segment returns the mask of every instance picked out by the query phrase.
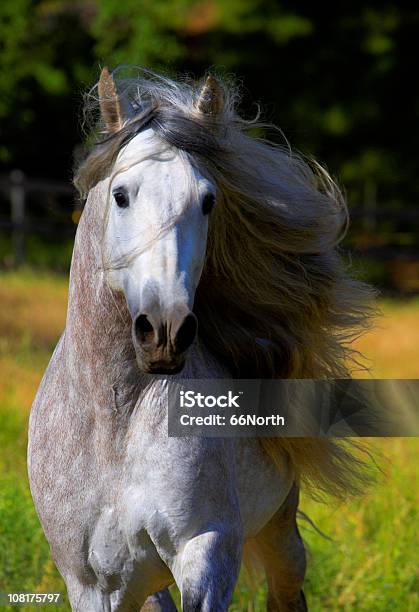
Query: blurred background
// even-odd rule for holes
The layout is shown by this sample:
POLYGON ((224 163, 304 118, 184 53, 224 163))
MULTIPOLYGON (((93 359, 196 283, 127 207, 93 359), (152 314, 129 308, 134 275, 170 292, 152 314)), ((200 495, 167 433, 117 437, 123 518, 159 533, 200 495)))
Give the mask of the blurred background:
POLYGON ((188 73, 200 78, 209 67, 236 77, 243 91, 242 112, 249 117, 256 113, 256 102, 261 104, 263 116, 281 127, 293 147, 318 158, 346 189, 353 222, 346 244, 362 257, 362 273, 388 291, 410 293, 419 291, 418 221, 419 217, 419 168, 417 155, 419 95, 416 61, 418 46, 419 7, 407 2, 346 2, 333 4, 266 0, 126 0, 122 3, 117 0, 5 0, 0 6, 0 225, 1 235, 0 264, 7 267, 24 262, 61 270, 68 270, 72 237, 79 214, 71 208, 75 198, 71 186, 72 167, 81 150, 83 135, 80 127, 82 94, 97 80, 100 66, 131 63, 172 73, 188 73))
MULTIPOLYGON (((67 279, 74 235, 81 210, 71 183, 73 165, 83 152, 81 120, 82 95, 97 81, 101 65, 135 64, 166 72, 201 77, 209 68, 236 78, 242 90, 241 113, 252 118, 261 104, 262 117, 280 127, 294 148, 322 162, 345 189, 352 220, 343 251, 355 274, 374 284, 380 291, 379 305, 382 313, 375 330, 356 342, 370 365, 370 376, 386 378, 417 378, 419 369, 419 164, 417 156, 419 99, 417 64, 419 37, 419 7, 409 2, 364 2, 315 3, 306 1, 234 0, 2 0, 0 10, 0 590, 64 591, 63 584, 55 569, 31 501, 26 474, 26 441, 27 419, 32 399, 65 321, 67 279)), ((306 591, 311 610, 413 611, 419 609, 415 523, 418 501, 414 480, 417 475, 417 440, 387 439, 377 443, 387 477, 364 498, 337 508, 335 503, 319 506, 304 497, 302 506, 335 541, 324 540, 307 523, 301 526, 311 552, 306 591)), ((265 592, 262 586, 252 595, 245 580, 240 580, 231 610, 262 611, 265 592)), ((274 130, 268 136, 281 139, 274 130)))

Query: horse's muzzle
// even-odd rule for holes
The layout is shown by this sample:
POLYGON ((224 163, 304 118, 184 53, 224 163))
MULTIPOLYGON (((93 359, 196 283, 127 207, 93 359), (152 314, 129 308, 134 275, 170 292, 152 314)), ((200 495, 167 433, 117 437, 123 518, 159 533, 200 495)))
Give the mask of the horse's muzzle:
POLYGON ((176 312, 173 316, 162 319, 158 319, 149 314, 140 313, 133 319, 132 333, 133 341, 140 369, 148 373, 170 375, 178 373, 182 370, 185 362, 185 353, 194 341, 197 331, 197 319, 191 311, 176 312))

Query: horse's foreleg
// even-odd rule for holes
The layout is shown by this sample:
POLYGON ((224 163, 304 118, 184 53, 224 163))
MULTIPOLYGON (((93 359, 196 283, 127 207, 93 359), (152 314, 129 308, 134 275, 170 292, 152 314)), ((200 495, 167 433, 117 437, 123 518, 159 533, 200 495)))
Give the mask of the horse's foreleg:
POLYGON ((268 585, 267 611, 272 612, 307 612, 307 607, 302 588, 306 566, 305 549, 297 527, 296 518, 298 503, 298 488, 294 485, 284 504, 257 536, 255 540, 256 552, 265 569, 268 585))
POLYGON ((146 601, 141 608, 141 612, 178 612, 168 589, 164 589, 148 597, 146 601))
POLYGON ((240 568, 242 552, 242 534, 236 529, 223 526, 211 527, 189 540, 176 561, 174 570, 176 581, 181 591, 182 603, 182 611, 187 612, 222 612, 227 610, 234 590, 240 568))

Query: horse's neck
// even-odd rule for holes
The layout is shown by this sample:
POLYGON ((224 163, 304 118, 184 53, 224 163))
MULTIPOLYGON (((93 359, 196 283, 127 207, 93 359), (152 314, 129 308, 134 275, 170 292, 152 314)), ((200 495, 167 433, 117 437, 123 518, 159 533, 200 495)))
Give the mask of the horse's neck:
POLYGON ((91 192, 80 222, 76 237, 70 275, 69 296, 64 346, 67 371, 71 381, 80 391, 95 396, 98 402, 108 404, 117 390, 124 396, 133 385, 138 386, 142 381, 135 363, 135 354, 132 346, 130 316, 123 296, 113 293, 107 285, 102 265, 101 244, 105 202, 103 186, 91 192))

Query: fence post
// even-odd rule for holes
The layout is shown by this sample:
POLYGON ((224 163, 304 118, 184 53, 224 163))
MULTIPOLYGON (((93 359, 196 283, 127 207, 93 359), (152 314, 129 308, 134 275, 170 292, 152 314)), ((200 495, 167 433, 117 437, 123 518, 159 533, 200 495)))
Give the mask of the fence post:
POLYGON ((14 265, 19 267, 24 261, 24 227, 23 227, 25 220, 25 187, 24 183, 25 177, 23 172, 17 169, 10 172, 10 193, 11 215, 11 219, 13 226, 12 236, 14 265))

